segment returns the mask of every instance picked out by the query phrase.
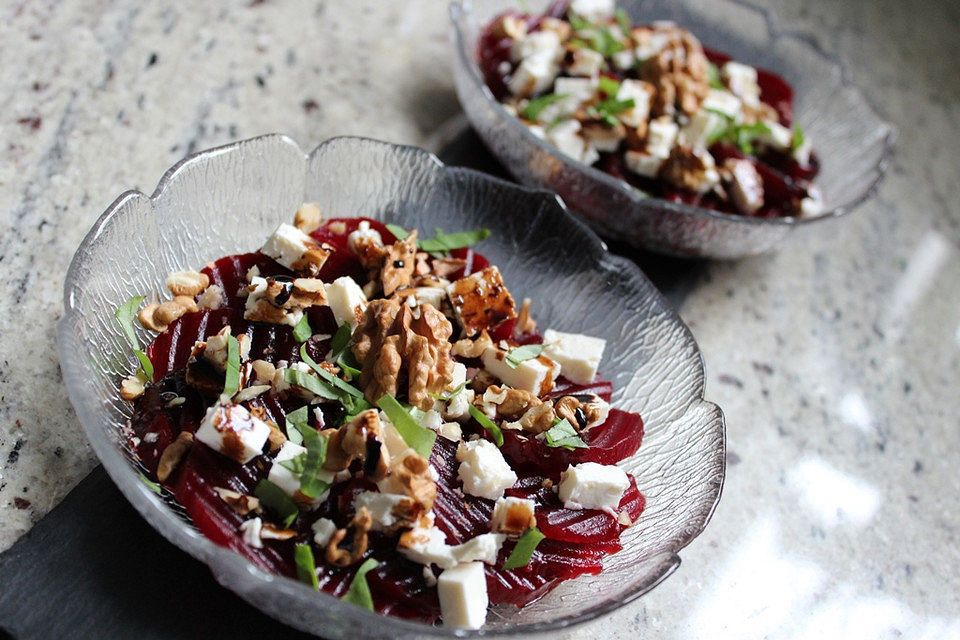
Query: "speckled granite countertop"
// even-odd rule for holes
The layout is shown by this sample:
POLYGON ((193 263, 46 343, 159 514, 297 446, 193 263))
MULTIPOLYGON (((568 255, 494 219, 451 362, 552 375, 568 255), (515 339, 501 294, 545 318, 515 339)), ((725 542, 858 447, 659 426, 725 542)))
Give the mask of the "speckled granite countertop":
MULTIPOLYGON (((850 3, 770 1, 780 23, 806 32, 843 61, 853 78, 901 132, 897 156, 877 197, 841 224, 816 229, 774 256, 697 268, 680 311, 701 344, 708 367, 708 397, 723 407, 728 420, 729 464, 724 498, 708 530, 684 552, 684 566, 657 590, 612 617, 575 632, 575 636, 692 638, 960 637, 960 399, 960 180, 960 149, 954 140, 960 128, 960 6, 933 1, 850 3)), ((446 11, 440 1, 191 3, 118 1, 5 3, 0 10, 0 137, 6 158, 0 167, 0 283, 0 549, 6 548, 57 503, 95 463, 61 386, 53 342, 65 269, 82 236, 111 199, 130 186, 150 192, 166 167, 192 151, 268 132, 283 131, 308 147, 334 134, 360 134, 419 145, 458 109, 447 64, 446 11)))

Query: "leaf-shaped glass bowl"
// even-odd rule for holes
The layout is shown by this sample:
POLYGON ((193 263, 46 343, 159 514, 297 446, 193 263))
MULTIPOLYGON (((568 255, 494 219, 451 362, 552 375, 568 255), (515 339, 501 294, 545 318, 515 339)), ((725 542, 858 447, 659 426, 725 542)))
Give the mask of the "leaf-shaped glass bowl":
MULTIPOLYGON (((476 58, 476 44, 481 28, 503 10, 519 8, 517 0, 489 0, 472 6, 470 0, 461 0, 450 5, 456 51, 453 62, 458 95, 468 119, 495 156, 522 184, 549 189, 557 193, 600 234, 641 247, 669 254, 728 259, 769 252, 796 229, 847 213, 872 195, 884 172, 895 135, 893 129, 878 116, 861 92, 849 82, 841 66, 804 37, 776 30, 771 15, 740 0, 627 0, 619 3, 636 23, 670 19, 693 32, 708 47, 731 55, 734 59, 780 73, 795 89, 794 113, 821 160, 822 170, 816 181, 824 195, 825 212, 817 217, 766 219, 730 214, 647 196, 625 182, 558 152, 556 148, 534 135, 498 103, 484 83, 476 58)), ((532 0, 523 6, 532 13, 543 12, 549 0, 532 0)))
MULTIPOLYGON (((495 608, 482 635, 553 630, 609 612, 652 588, 679 564, 678 552, 704 528, 718 499, 724 474, 724 422, 719 408, 703 400, 704 369, 692 334, 634 263, 608 253, 600 240, 548 193, 517 186, 472 170, 444 167, 435 157, 419 149, 357 138, 330 139, 307 156, 291 139, 274 134, 193 155, 168 171, 151 197, 133 190, 120 196, 100 218, 78 248, 65 282, 65 315, 58 327, 58 343, 64 380, 81 423, 95 451, 114 482, 149 523, 173 543, 208 565, 219 582, 265 612, 295 627, 331 638, 404 638, 464 634, 379 616, 284 577, 268 574, 202 536, 172 501, 150 491, 139 479, 139 469, 120 435, 131 408, 118 397, 118 381, 135 369, 134 357, 113 314, 117 306, 134 295, 161 295, 168 272, 202 265, 223 255, 254 250, 280 221, 288 221, 301 202, 317 201, 328 217, 368 216, 412 228, 453 230, 486 227, 494 233, 480 248, 501 269, 514 296, 533 298, 535 316, 541 325, 602 336, 608 342, 600 373, 615 384, 614 405, 643 414, 647 431, 641 451, 624 463, 649 499, 640 522, 625 532, 623 551, 608 558, 603 574, 566 583, 541 601, 521 611, 509 606, 495 608)), ((137 326, 142 344, 150 338, 137 326)))

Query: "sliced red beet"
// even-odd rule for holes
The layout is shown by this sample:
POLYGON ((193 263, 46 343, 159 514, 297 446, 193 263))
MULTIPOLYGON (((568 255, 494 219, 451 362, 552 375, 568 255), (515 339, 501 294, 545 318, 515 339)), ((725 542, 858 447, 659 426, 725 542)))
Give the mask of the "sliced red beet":
POLYGON ((563 377, 559 377, 556 382, 554 388, 548 395, 552 398, 559 398, 565 395, 592 394, 599 396, 608 402, 610 402, 612 395, 612 386, 610 382, 598 378, 591 383, 585 385, 574 383, 563 377))
MULTIPOLYGON (((553 540, 582 544, 585 543, 616 542, 625 527, 617 518, 600 510, 573 510, 564 508, 555 492, 542 487, 539 476, 524 482, 518 482, 518 486, 507 491, 507 495, 535 500, 538 527, 544 535, 553 540)), ((644 499, 637 488, 634 478, 629 476, 630 484, 618 507, 618 511, 626 511, 633 522, 643 511, 644 499)))

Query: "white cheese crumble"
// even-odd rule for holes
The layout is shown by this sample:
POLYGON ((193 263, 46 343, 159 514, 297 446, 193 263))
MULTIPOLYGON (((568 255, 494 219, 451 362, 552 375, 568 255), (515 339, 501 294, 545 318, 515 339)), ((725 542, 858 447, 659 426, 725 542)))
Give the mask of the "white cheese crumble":
POLYGON ((559 497, 565 508, 574 510, 585 509, 598 509, 614 515, 624 493, 629 486, 629 481, 625 472, 617 466, 600 464, 592 462, 587 462, 576 465, 570 465, 566 471, 562 472, 559 487, 559 497))
POLYGON ((245 544, 254 548, 262 548, 263 546, 261 539, 262 527, 262 522, 261 518, 257 517, 250 520, 246 520, 239 525, 239 529, 242 534, 242 538, 245 544))
POLYGON ((261 252, 275 260, 283 266, 290 270, 293 266, 314 243, 310 237, 298 228, 286 223, 281 223, 261 248, 261 252))
POLYGON ((437 586, 444 626, 463 629, 480 629, 486 621, 487 608, 489 603, 483 563, 471 562, 459 565, 443 572, 438 579, 437 586))
POLYGON ((555 379, 560 372, 560 365, 550 358, 543 355, 520 362, 516 368, 512 368, 506 361, 507 352, 496 347, 488 347, 481 356, 484 369, 510 387, 531 392, 535 395, 540 396, 548 392, 553 388, 555 379))
POLYGON ((544 332, 545 354, 560 365, 562 375, 572 382, 579 384, 589 384, 595 379, 605 346, 605 340, 582 334, 566 333, 549 329, 544 332))
POLYGON ((343 276, 336 279, 333 283, 325 284, 325 290, 327 302, 338 324, 349 323, 352 328, 356 327, 366 308, 367 300, 361 287, 349 276, 343 276))
POLYGON ((322 548, 327 546, 331 537, 337 528, 336 524, 331 520, 326 518, 319 518, 311 527, 314 534, 313 539, 315 543, 322 548))
POLYGON ((218 452, 244 465, 261 453, 270 433, 270 427, 260 419, 251 415, 247 409, 240 405, 226 404, 215 404, 208 410, 195 435, 196 439, 218 452))
POLYGON ((496 445, 486 440, 478 440, 465 443, 457 450, 457 458, 460 462, 458 476, 462 482, 464 492, 472 495, 494 500, 502 497, 504 491, 514 485, 517 480, 517 475, 511 468, 496 445))

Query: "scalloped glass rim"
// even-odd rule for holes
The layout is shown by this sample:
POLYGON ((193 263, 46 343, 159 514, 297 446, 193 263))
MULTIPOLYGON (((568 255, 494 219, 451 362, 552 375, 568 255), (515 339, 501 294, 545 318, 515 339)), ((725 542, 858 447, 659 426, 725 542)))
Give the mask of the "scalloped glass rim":
MULTIPOLYGON (((836 70, 842 86, 858 96, 875 122, 881 137, 882 151, 873 170, 873 176, 864 189, 817 216, 806 218, 759 218, 728 213, 670 201, 644 194, 626 183, 596 168, 584 164, 558 152, 551 144, 534 135, 515 117, 505 110, 486 85, 476 62, 467 23, 471 15, 471 0, 451 0, 449 11, 457 53, 455 57, 458 75, 458 95, 469 119, 484 138, 484 130, 463 94, 464 88, 461 78, 466 75, 470 81, 470 90, 481 94, 516 138, 550 156, 574 173, 578 173, 614 191, 634 205, 655 200, 661 209, 709 221, 719 221, 748 228, 753 227, 780 228, 779 233, 770 235, 772 245, 758 250, 732 248, 728 251, 715 252, 704 246, 702 252, 670 246, 669 240, 662 244, 633 242, 639 246, 680 256, 699 255, 706 257, 733 258, 765 252, 791 229, 828 219, 836 218, 848 213, 872 197, 884 177, 896 137, 896 130, 881 118, 863 94, 848 78, 845 69, 811 39, 803 35, 773 28, 774 19, 771 11, 741 0, 721 0, 752 12, 763 18, 770 39, 791 38, 801 42, 836 70)), ((600 222, 590 222, 602 232, 615 235, 618 229, 600 222)), ((643 0, 618 1, 618 5, 643 7, 643 0)), ((495 147, 487 143, 495 155, 499 155, 495 147)), ((517 176, 527 184, 526 176, 517 176)), ((517 173, 507 163, 512 173, 517 173)))
MULTIPOLYGON (((306 632, 321 629, 327 637, 421 637, 538 635, 590 620, 620 607, 653 588, 679 566, 678 552, 702 531, 719 501, 725 469, 725 427, 719 408, 703 399, 704 375, 701 355, 688 329, 634 263, 606 252, 605 245, 552 194, 515 185, 472 170, 446 167, 426 151, 360 138, 333 138, 306 154, 286 136, 272 134, 201 152, 178 163, 165 174, 151 197, 137 191, 124 192, 99 218, 76 251, 64 284, 65 313, 56 330, 63 377, 79 420, 102 464, 125 497, 161 535, 208 566, 219 582, 270 615, 306 632), (239 555, 209 541, 190 524, 176 504, 146 488, 120 434, 130 408, 118 399, 119 380, 136 366, 111 310, 134 294, 161 293, 165 273, 237 250, 254 248, 269 225, 287 219, 299 202, 318 199, 325 210, 348 216, 360 213, 416 227, 424 218, 441 223, 470 217, 497 221, 500 238, 484 247, 523 292, 545 286, 576 291, 584 278, 606 283, 612 289, 585 297, 619 295, 635 326, 615 329, 604 336, 627 352, 628 368, 618 358, 605 373, 619 385, 614 401, 631 410, 653 401, 654 393, 670 393, 648 410, 648 433, 640 454, 627 460, 629 470, 664 466, 676 430, 685 440, 684 458, 667 460, 679 467, 673 487, 669 475, 638 472, 645 487, 665 483, 663 498, 651 497, 648 514, 627 532, 652 546, 648 551, 628 545, 612 559, 617 571, 630 570, 629 588, 569 612, 547 615, 570 606, 553 593, 535 604, 541 617, 527 623, 524 612, 511 607, 490 613, 491 627, 475 632, 457 631, 380 616, 310 589, 298 581, 261 571, 239 555), (569 266, 569 282, 557 281, 555 275, 515 270, 517 261, 533 242, 525 231, 533 228, 555 232, 554 248, 579 251, 581 264, 569 266), (536 211, 534 218, 499 218, 506 206, 524 206, 536 211), (686 464, 696 465, 697 485, 682 484, 686 464), (681 509, 687 520, 647 531, 648 523, 670 522, 681 509), (634 565, 629 563, 632 552, 642 552, 634 565), (200 221, 214 226, 206 236, 200 221)), ((604 580, 604 574, 565 583, 574 586, 604 580)), ((543 310, 546 319, 569 307, 566 303, 543 310)), ((141 342, 148 336, 138 327, 141 342)))

